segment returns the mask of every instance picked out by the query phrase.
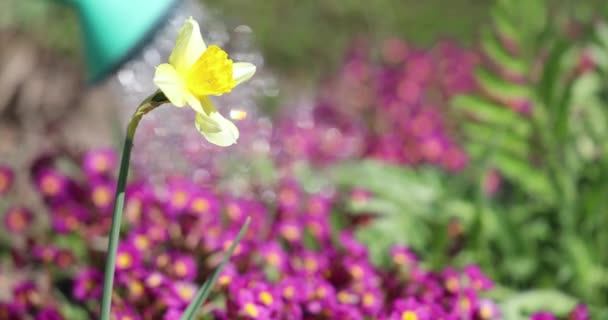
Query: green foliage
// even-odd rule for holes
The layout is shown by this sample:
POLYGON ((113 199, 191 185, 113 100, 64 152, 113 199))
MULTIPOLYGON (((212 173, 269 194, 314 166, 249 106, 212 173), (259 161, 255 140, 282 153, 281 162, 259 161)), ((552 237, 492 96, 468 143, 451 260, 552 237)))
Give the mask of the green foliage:
POLYGON ((495 279, 513 289, 552 288, 559 291, 538 291, 516 294, 509 290, 504 301, 505 319, 523 319, 530 312, 546 309, 562 314, 578 300, 590 303, 595 316, 606 313, 605 303, 608 299, 608 233, 603 230, 608 224, 608 83, 608 25, 604 23, 584 25, 575 38, 564 28, 572 22, 571 12, 551 11, 546 0, 497 1, 492 10, 492 27, 480 33, 480 44, 484 62, 476 74, 479 86, 477 93, 457 97, 450 103, 461 117, 460 127, 472 164, 464 174, 453 176, 430 169, 408 169, 368 162, 347 164, 334 169, 334 177, 343 188, 363 187, 374 194, 373 200, 362 203, 349 203, 348 210, 354 213, 375 213, 380 215, 357 235, 369 245, 376 262, 381 262, 390 243, 406 243, 416 249, 433 265, 477 263, 495 279), (498 169, 503 179, 500 191, 493 196, 484 191, 484 176, 489 169, 498 169), (464 230, 460 237, 446 232, 455 222, 464 230), (586 69, 586 54, 597 64, 586 69))
MULTIPOLYGON (((591 30, 583 30, 582 37, 571 39, 561 32, 559 19, 550 19, 542 1, 499 1, 493 11, 494 30, 481 36, 483 52, 488 63, 478 71, 477 78, 482 94, 457 97, 452 104, 464 116, 463 131, 467 142, 466 146, 480 171, 475 174, 478 178, 486 168, 497 168, 508 182, 499 199, 482 199, 483 206, 495 207, 503 226, 498 234, 481 230, 478 241, 487 244, 477 249, 484 250, 488 261, 503 260, 507 263, 487 267, 496 269, 496 274, 506 283, 543 286, 555 284, 589 301, 595 302, 606 301, 608 290, 605 265, 608 261, 596 254, 605 244, 599 243, 596 235, 599 231, 591 221, 599 222, 607 214, 601 206, 600 193, 606 189, 601 177, 606 175, 605 160, 599 157, 605 154, 608 135, 604 129, 608 115, 606 102, 601 100, 601 72, 580 69, 589 41, 585 36, 591 30), (512 229, 519 239, 513 239, 515 246, 508 247, 501 243, 501 233, 512 229), (520 101, 528 104, 529 112, 515 108, 520 101), (523 23, 532 19, 531 14, 540 18, 531 23, 523 23), (530 203, 535 205, 523 207, 518 203, 530 203), (592 198, 596 205, 588 206, 592 198)), ((597 40, 594 49, 597 56, 608 56, 605 25, 600 25, 595 33, 597 40)))

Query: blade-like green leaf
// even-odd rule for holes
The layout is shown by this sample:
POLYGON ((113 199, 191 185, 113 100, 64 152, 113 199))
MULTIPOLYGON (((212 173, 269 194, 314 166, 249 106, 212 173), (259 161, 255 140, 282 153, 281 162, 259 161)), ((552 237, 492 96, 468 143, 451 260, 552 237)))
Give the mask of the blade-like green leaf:
POLYGON ((225 266, 228 262, 234 250, 242 238, 248 228, 251 219, 248 216, 244 224, 241 228, 235 239, 231 244, 222 261, 213 273, 211 278, 207 279, 188 306, 180 318, 180 320, 192 320, 199 308, 204 302, 208 296, 219 275, 225 266))
POLYGON ((507 52, 503 46, 492 32, 488 30, 483 30, 481 36, 481 44, 484 52, 494 63, 512 74, 523 75, 528 71, 528 67, 525 62, 513 56, 508 52, 507 52))
POLYGON ((508 82, 500 78, 496 75, 484 69, 478 69, 476 72, 476 77, 481 87, 493 97, 508 99, 526 99, 530 97, 530 90, 524 86, 508 82))
POLYGON ((469 95, 461 95, 456 97, 452 101, 452 105, 459 110, 463 111, 475 118, 477 120, 485 123, 491 126, 506 128, 523 137, 528 135, 531 131, 531 126, 527 120, 512 110, 506 107, 479 96, 469 95))

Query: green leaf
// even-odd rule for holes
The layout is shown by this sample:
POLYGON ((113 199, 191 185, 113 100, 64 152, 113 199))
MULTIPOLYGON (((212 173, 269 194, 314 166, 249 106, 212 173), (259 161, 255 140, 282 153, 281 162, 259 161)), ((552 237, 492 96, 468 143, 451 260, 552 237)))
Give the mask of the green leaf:
POLYGON ((231 244, 222 261, 216 269, 212 275, 211 278, 207 279, 188 306, 180 318, 180 320, 192 320, 197 312, 199 307, 203 304, 210 293, 212 287, 216 282, 218 277, 225 266, 228 262, 233 252, 237 245, 241 240, 247 229, 250 223, 251 218, 247 217, 246 221, 240 230, 235 239, 231 244))
POLYGON ((473 117, 477 120, 492 126, 506 128, 521 136, 528 136, 531 131, 531 127, 528 121, 520 115, 507 107, 490 101, 485 98, 473 95, 459 95, 452 100, 451 104, 459 110, 465 112, 473 117))
POLYGON ((486 29, 482 31, 481 38, 481 43, 483 51, 493 62, 510 73, 518 75, 524 75, 528 70, 527 64, 523 61, 510 55, 493 33, 486 29))
POLYGON ((552 202, 554 197, 552 187, 543 171, 538 168, 534 168, 526 161, 519 159, 501 153, 497 153, 492 156, 493 161, 503 174, 515 182, 527 193, 533 195, 542 201, 548 202, 552 202))
POLYGON ((478 69, 476 72, 476 77, 481 87, 493 97, 512 100, 529 98, 531 94, 530 90, 525 86, 508 82, 500 78, 496 75, 484 69, 478 69))
POLYGON ((495 145, 495 148, 502 152, 506 152, 520 158, 524 158, 528 155, 529 149, 529 144, 528 139, 523 139, 505 130, 498 130, 495 128, 480 124, 469 123, 463 128, 465 133, 469 138, 471 140, 480 143, 485 146, 495 145))

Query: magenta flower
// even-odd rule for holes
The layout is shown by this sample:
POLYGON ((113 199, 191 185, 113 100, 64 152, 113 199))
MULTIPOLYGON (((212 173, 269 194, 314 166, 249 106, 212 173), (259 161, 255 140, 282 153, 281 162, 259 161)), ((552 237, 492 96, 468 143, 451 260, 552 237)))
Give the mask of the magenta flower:
POLYGON ((24 311, 35 307, 42 302, 40 299, 41 298, 39 294, 37 286, 31 281, 24 281, 17 284, 13 289, 13 302, 20 312, 26 312, 24 311))
POLYGON ((586 306, 582 304, 578 304, 575 308, 576 309, 572 310, 568 317, 568 320, 589 320, 590 318, 589 312, 587 307, 586 306))
POLYGON ((69 183, 67 177, 57 171, 53 169, 44 169, 35 176, 36 185, 40 193, 45 197, 51 199, 57 198, 63 196, 67 193, 69 187, 69 183))
POLYGON ((105 213, 109 213, 112 208, 114 202, 114 198, 115 188, 114 183, 101 181, 103 182, 95 182, 91 183, 90 190, 90 197, 91 201, 96 208, 105 213))
POLYGON ((103 278, 101 272, 96 269, 90 268, 82 268, 76 275, 74 280, 73 289, 73 294, 75 298, 81 301, 85 301, 91 299, 98 299, 101 295, 102 288, 101 285, 103 278))
POLYGON ((429 313, 429 310, 412 298, 408 298, 410 299, 404 300, 400 299, 396 301, 395 300, 394 309, 389 316, 389 320, 431 320, 429 313))
POLYGON ((263 244, 259 251, 263 257, 266 263, 271 266, 282 272, 286 271, 288 262, 286 253, 283 249, 279 243, 273 241, 263 244))
POLYGON ((140 265, 141 261, 141 257, 139 252, 132 245, 123 242, 118 245, 118 251, 116 257, 116 268, 117 272, 126 270, 130 270, 140 265))
POLYGON ((169 307, 180 308, 184 308, 191 302, 198 290, 198 286, 193 283, 189 282, 181 281, 171 283, 170 289, 165 294, 164 301, 169 307))
POLYGON ((410 267, 414 266, 418 264, 418 259, 416 255, 409 248, 404 246, 396 245, 391 248, 390 253, 391 259, 395 265, 400 266, 406 266, 410 267))
POLYGON ((8 303, 0 301, 0 319, 5 320, 19 319, 22 314, 22 312, 18 306, 14 303, 8 303))
POLYGON ((181 254, 176 254, 172 257, 170 265, 173 276, 181 280, 187 280, 191 281, 195 279, 197 274, 197 265, 195 259, 191 255, 181 254))
POLYGON ((487 320, 500 319, 500 311, 497 304, 494 302, 490 300, 486 299, 481 299, 479 302, 477 313, 477 317, 478 317, 482 320, 487 320))
POLYGON ((59 312, 55 307, 45 307, 40 310, 36 315, 35 320, 61 320, 65 319, 59 312))
POLYGON ((88 151, 83 157, 82 162, 82 166, 85 173, 90 177, 106 177, 110 176, 115 170, 117 162, 117 158, 116 154, 113 150, 109 149, 99 149, 97 150, 88 151))
POLYGON ((0 165, 0 196, 6 195, 11 189, 14 183, 14 174, 13 170, 6 166, 4 166, 0 165))
POLYGON ((530 320, 557 320, 557 318, 552 314, 548 312, 539 312, 530 316, 530 320))
POLYGON ((33 219, 33 215, 27 208, 21 207, 13 207, 6 210, 4 214, 4 225, 7 231, 17 234, 26 232, 29 228, 31 224, 33 219))
POLYGON ((492 289, 495 286, 491 279, 484 274, 479 266, 475 265, 468 265, 463 270, 471 285, 476 291, 484 291, 492 289))

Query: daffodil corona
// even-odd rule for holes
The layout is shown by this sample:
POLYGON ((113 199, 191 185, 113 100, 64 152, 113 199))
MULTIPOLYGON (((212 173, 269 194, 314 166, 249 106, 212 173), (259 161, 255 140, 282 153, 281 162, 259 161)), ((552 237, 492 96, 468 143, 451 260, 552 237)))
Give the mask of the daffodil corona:
POLYGON ((233 62, 225 51, 214 45, 207 47, 202 37, 198 23, 193 19, 189 17, 179 32, 175 46, 169 58, 169 62, 157 66, 154 81, 173 105, 180 107, 187 105, 191 106, 196 112, 195 124, 197 129, 209 142, 221 146, 228 146, 236 143, 240 132, 234 124, 219 113, 208 96, 219 96, 230 91, 239 84, 250 79, 254 75, 256 68, 253 64, 245 62, 233 62))

